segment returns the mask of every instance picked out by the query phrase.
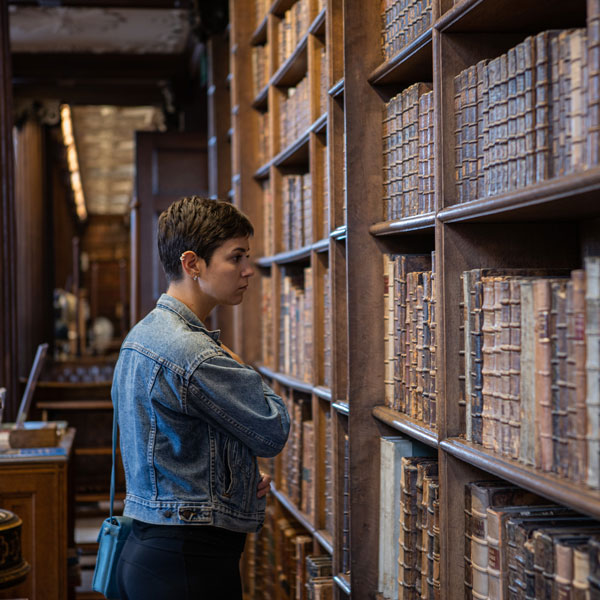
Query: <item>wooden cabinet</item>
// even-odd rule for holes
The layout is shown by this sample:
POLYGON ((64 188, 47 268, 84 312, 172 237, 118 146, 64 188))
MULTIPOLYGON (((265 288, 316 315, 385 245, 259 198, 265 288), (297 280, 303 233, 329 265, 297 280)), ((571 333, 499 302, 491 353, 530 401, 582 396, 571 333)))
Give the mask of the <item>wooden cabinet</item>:
POLYGON ((68 594, 67 567, 67 550, 73 539, 72 505, 69 494, 69 484, 71 451, 75 430, 69 428, 62 438, 58 455, 34 456, 0 456, 0 506, 17 514, 22 519, 22 555, 31 566, 31 570, 25 581, 16 587, 0 591, 0 598, 22 597, 31 600, 64 600, 68 594))

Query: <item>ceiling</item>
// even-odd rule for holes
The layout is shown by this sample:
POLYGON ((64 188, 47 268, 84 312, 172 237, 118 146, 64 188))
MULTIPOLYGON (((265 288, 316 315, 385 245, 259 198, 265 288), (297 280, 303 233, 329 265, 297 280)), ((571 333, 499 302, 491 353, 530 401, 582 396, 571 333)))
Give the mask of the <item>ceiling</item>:
POLYGON ((201 37, 223 12, 226 2, 218 0, 208 3, 204 0, 39 0, 9 0, 9 16, 15 104, 31 101, 58 101, 70 104, 82 183, 89 214, 124 214, 128 212, 133 192, 135 147, 134 131, 166 129, 165 116, 177 112, 177 107, 199 76, 198 67, 203 51, 201 37))

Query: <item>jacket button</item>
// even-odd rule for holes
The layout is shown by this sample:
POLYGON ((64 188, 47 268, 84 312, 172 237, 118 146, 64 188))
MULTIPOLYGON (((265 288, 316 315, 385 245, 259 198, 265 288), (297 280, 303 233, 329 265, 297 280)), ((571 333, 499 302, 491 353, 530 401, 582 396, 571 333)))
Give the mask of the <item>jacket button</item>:
POLYGON ((172 515, 172 511, 170 510, 165 510, 163 514, 166 518, 170 518, 172 515))

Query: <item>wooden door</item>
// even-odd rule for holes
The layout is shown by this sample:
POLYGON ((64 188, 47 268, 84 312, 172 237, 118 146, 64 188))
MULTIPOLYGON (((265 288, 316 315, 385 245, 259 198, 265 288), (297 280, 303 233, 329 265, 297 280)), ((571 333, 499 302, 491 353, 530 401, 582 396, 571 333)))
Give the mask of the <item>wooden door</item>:
POLYGON ((149 132, 137 132, 136 137, 136 196, 131 211, 131 326, 153 309, 158 298, 166 289, 166 281, 158 255, 157 242, 157 221, 159 216, 172 202, 185 195, 208 195, 208 166, 206 136, 202 133, 172 132, 165 133, 149 132))

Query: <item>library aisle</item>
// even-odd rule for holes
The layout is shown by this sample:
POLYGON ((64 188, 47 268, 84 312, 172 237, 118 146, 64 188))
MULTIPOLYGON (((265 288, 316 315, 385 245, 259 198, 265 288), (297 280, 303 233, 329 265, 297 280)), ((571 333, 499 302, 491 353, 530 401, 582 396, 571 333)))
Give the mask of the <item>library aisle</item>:
POLYGON ((254 221, 257 274, 245 303, 230 314, 235 327, 223 332, 285 400, 294 423, 284 453, 262 466, 274 477, 265 526, 247 542, 243 568, 246 600, 600 598, 600 206, 595 199, 600 193, 600 0, 505 0, 230 0, 230 24, 225 35, 209 40, 209 113, 212 195, 231 198, 254 221))

